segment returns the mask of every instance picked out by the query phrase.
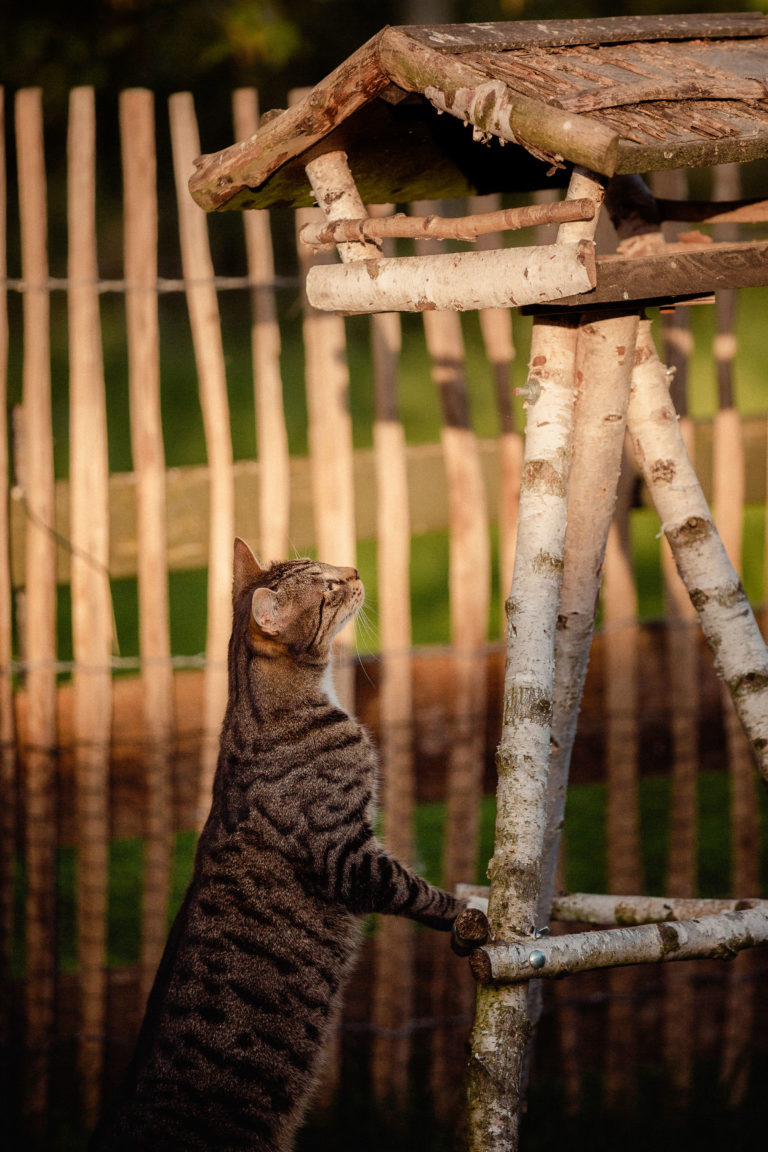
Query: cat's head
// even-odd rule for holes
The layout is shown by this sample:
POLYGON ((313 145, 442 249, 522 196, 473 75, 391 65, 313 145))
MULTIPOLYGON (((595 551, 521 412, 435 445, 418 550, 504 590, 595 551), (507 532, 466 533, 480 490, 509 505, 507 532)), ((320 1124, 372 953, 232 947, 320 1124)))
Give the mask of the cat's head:
POLYGON ((356 568, 337 567, 306 558, 274 563, 262 568, 248 545, 239 538, 235 540, 234 557, 233 601, 236 620, 247 593, 248 628, 250 639, 257 649, 275 648, 322 657, 327 656, 334 636, 361 607, 364 597, 364 589, 356 568))

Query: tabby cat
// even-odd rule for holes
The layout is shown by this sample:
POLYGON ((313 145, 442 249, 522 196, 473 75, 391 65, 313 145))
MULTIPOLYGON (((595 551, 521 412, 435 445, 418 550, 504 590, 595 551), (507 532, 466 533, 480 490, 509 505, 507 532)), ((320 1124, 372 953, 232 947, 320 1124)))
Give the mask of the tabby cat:
POLYGON ((367 730, 339 707, 329 674, 332 638, 363 604, 364 590, 356 570, 300 559, 261 567, 244 541, 235 541, 232 635, 229 652, 229 693, 210 814, 199 841, 192 880, 174 924, 149 999, 135 1053, 116 1101, 95 1132, 91 1149, 191 1152, 195 1149, 285 1151, 290 1148, 320 1071, 323 1051, 339 1013, 341 996, 356 954, 362 916, 373 911, 403 915, 440 930, 449 930, 463 903, 414 875, 383 849, 371 828, 376 756, 367 730))

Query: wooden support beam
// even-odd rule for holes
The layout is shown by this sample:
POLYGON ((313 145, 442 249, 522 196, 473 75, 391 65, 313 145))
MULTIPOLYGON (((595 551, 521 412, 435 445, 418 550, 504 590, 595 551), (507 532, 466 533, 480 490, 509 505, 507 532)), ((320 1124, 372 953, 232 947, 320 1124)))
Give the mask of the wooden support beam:
MULTIPOLYGON (((727 288, 762 286, 768 281, 768 240, 728 244, 714 243, 699 244, 679 243, 667 245, 663 250, 641 256, 609 255, 596 259, 596 283, 593 290, 563 297, 556 302, 555 309, 586 308, 610 304, 625 305, 636 311, 643 306, 699 297, 727 288)), ((542 310, 548 306, 542 302, 542 310)))
POLYGON ((572 244, 513 248, 488 252, 444 253, 395 259, 370 259, 349 265, 317 265, 307 275, 306 288, 308 299, 314 308, 351 314, 375 312, 445 310, 460 311, 543 303, 568 295, 589 293, 595 285, 594 246, 591 241, 582 240, 572 244))

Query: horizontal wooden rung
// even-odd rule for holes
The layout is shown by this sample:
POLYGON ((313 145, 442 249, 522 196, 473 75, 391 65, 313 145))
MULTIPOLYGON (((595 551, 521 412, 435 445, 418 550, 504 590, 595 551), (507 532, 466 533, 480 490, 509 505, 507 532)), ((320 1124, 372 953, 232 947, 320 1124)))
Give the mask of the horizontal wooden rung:
POLYGON ((523 228, 593 219, 597 204, 588 197, 545 204, 535 204, 514 208, 451 218, 435 215, 411 216, 401 213, 388 217, 367 217, 307 224, 301 229, 300 240, 312 248, 327 248, 343 242, 363 242, 387 238, 436 239, 442 240, 473 241, 479 236, 505 230, 518 230, 523 228))
POLYGON ((768 907, 763 902, 756 907, 684 921, 667 921, 630 927, 604 929, 553 937, 528 939, 511 943, 499 941, 477 949, 470 957, 470 968, 479 983, 516 983, 535 978, 554 978, 580 971, 647 963, 656 963, 704 958, 727 959, 744 949, 768 942, 768 907))
POLYGON ((310 269, 306 281, 307 298, 316 309, 350 314, 382 312, 444 310, 462 311, 550 302, 575 294, 588 293, 595 285, 594 244, 590 241, 582 240, 574 244, 556 244, 488 251, 437 254, 393 259, 373 259, 339 265, 317 265, 310 269))

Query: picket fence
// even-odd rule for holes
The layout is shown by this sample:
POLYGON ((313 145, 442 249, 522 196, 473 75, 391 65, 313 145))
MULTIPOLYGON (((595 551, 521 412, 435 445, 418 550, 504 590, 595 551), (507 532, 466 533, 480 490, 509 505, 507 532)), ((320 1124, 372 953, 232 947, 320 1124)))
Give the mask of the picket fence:
MULTIPOLYGON (((177 834, 204 818, 225 699, 233 537, 241 534, 269 559, 311 549, 336 564, 355 564, 362 544, 375 540, 379 639, 377 654, 357 661, 349 638, 338 654, 340 693, 373 728, 381 746, 383 831, 394 852, 414 858, 414 806, 444 800, 442 880, 449 885, 478 875, 481 803, 493 793, 493 751, 500 724, 502 652, 487 636, 491 589, 510 587, 522 448, 519 402, 511 400, 514 340, 525 321, 499 310, 479 315, 486 374, 495 389, 499 433, 482 439, 473 429, 463 323, 457 314, 425 313, 420 322, 442 422, 439 443, 408 443, 398 390, 403 332, 395 314, 371 317, 372 447, 356 449, 345 319, 301 306, 306 453, 291 452, 284 333, 308 266, 323 256, 299 250, 296 276, 276 276, 270 214, 207 220, 185 186, 200 145, 192 97, 177 93, 164 111, 145 89, 120 94, 118 124, 102 123, 104 138, 119 139, 122 179, 122 272, 110 280, 99 271, 120 211, 98 212, 103 184, 114 199, 115 144, 97 156, 95 94, 84 87, 71 93, 66 141, 45 148, 42 92, 33 88, 15 93, 12 126, 0 150, 0 812, 0 1017, 11 1106, 4 1118, 23 1147, 48 1146, 56 1124, 89 1125, 126 1058, 167 932, 177 834), (179 431, 163 414, 163 373, 174 356, 159 317, 168 298, 185 298, 194 352, 187 403, 202 410, 206 463, 168 468, 165 454, 179 431), (448 566, 437 593, 449 606, 450 634, 443 649, 414 650, 409 571, 414 540, 437 531, 448 535, 448 566), (249 300, 256 458, 235 460, 224 336, 229 300, 249 300), (113 846, 133 839, 142 842, 139 964, 114 967, 107 962, 113 846), (206 650, 195 660, 172 652, 168 577, 204 568, 206 650), (138 610, 137 659, 115 655, 114 591, 125 580, 135 581, 138 610), (103 363, 117 315, 124 331, 128 411, 114 418, 103 363), (246 271, 215 271, 210 238, 222 229, 246 271), (75 860, 74 909, 63 907, 66 861, 75 860), (61 942, 74 917, 74 957, 63 957, 61 942), (50 257, 66 251, 66 275, 53 277, 50 257), (71 652, 56 616, 71 611, 71 652), (109 471, 110 454, 127 457, 131 471, 109 471), (174 182, 165 171, 168 126, 174 182), (178 219, 178 248, 168 222, 178 219)), ((682 897, 696 895, 698 883, 698 777, 702 769, 729 775, 730 811, 722 814, 734 895, 761 895, 761 828, 754 774, 746 744, 720 691, 675 574, 663 556, 667 624, 641 624, 627 535, 638 499, 630 461, 606 562, 601 635, 596 639, 573 768, 575 783, 605 784, 606 883, 614 893, 644 890, 638 781, 648 773, 669 779, 671 835, 664 891, 682 897)), ((549 990, 535 1070, 560 1076, 569 1110, 578 1112, 584 1075, 604 1071, 606 1105, 625 1108, 638 1068, 659 1059, 671 1063, 676 1100, 686 1102, 697 1060, 718 1058, 731 1105, 748 1093, 749 1054, 761 1048, 756 980, 766 963, 755 949, 725 970, 714 961, 577 978, 549 990)), ((373 1098, 403 1112, 414 1083, 430 1091, 438 1119, 454 1119, 472 1007, 472 981, 442 940, 389 921, 368 941, 350 996, 324 1099, 362 1067, 373 1098)), ((713 423, 695 427, 684 415, 688 333, 684 311, 665 318, 662 334, 678 403, 726 545, 739 558, 745 503, 765 503, 766 420, 741 420, 732 405, 732 295, 717 301, 721 409, 713 423)), ((257 94, 241 89, 233 95, 233 135, 242 140, 258 126, 257 94)), ((297 231, 316 210, 296 212, 297 231)))

